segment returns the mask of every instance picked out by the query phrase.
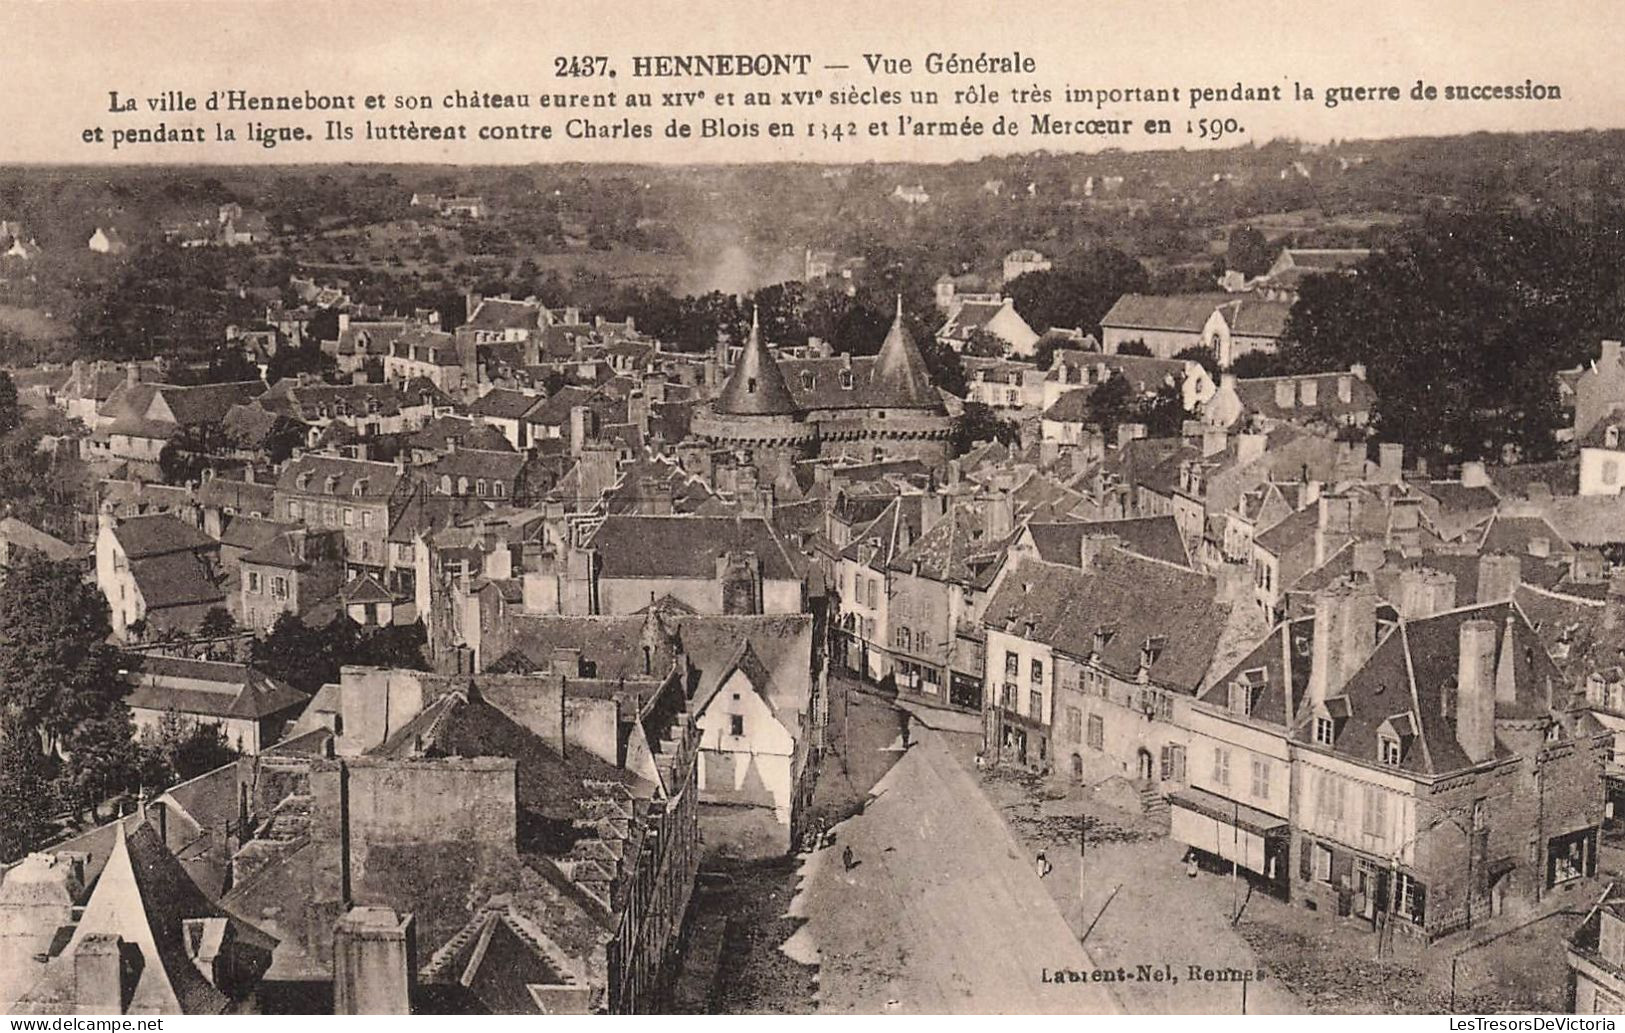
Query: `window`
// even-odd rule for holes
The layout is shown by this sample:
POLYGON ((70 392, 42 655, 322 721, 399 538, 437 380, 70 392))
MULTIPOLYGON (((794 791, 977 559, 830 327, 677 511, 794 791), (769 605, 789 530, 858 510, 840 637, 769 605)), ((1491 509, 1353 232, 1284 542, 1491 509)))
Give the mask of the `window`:
POLYGON ((1342 782, 1330 773, 1320 772, 1317 776, 1317 806, 1318 816, 1325 821, 1337 823, 1344 819, 1344 787, 1342 782))
POLYGON ((373 525, 373 513, 369 511, 363 511, 361 514, 361 525, 363 529, 370 529, 373 525))
POLYGON ((286 578, 282 576, 274 576, 271 581, 271 594, 274 599, 284 600, 288 598, 288 583, 286 578))
POLYGON ((1227 749, 1215 747, 1214 751, 1213 780, 1216 785, 1228 787, 1230 783, 1229 769, 1230 765, 1230 753, 1227 749))
POLYGON ((459 476, 457 479, 457 495, 467 495, 469 490, 469 479, 465 476, 459 476))
POLYGON ((405 543, 397 543, 397 559, 401 562, 409 562, 413 561, 413 545, 405 543))
POLYGON ((301 520, 303 515, 301 502, 294 500, 290 500, 287 507, 289 519, 293 521, 301 520))
POLYGON ((1380 837, 1384 836, 1386 828, 1386 791, 1374 786, 1365 788, 1364 808, 1362 818, 1362 830, 1366 835, 1380 837))
POLYGON ((1315 722, 1314 738, 1316 743, 1327 745, 1333 745, 1335 737, 1335 723, 1330 717, 1318 717, 1315 722))
POLYGON ((1035 684, 1043 684, 1044 666, 1042 661, 1037 659, 1032 659, 1030 667, 1030 681, 1035 684))
POLYGON ((251 593, 258 594, 262 593, 261 578, 260 572, 255 571, 248 572, 248 588, 251 593))
POLYGON ((347 507, 343 511, 343 526, 350 527, 354 526, 355 512, 353 508, 347 507))
POLYGON ((895 643, 898 649, 907 650, 911 648, 911 635, 910 630, 906 627, 898 627, 895 632, 895 643))
POLYGON ((1042 722, 1044 718, 1043 693, 1037 690, 1031 690, 1029 694, 1029 717, 1036 721, 1042 722))
POLYGON ((1016 708, 1017 690, 1014 684, 1007 682, 1001 688, 1000 706, 1007 711, 1014 712, 1016 708))
POLYGON ((875 621, 871 618, 864 618, 862 623, 863 629, 863 638, 869 640, 873 640, 875 633, 875 621))
POLYGON ((1313 847, 1313 878, 1318 881, 1328 883, 1332 882, 1332 855, 1329 849, 1316 843, 1313 847))
POLYGON ((1252 795, 1255 799, 1266 800, 1270 797, 1271 766, 1267 759, 1254 757, 1251 761, 1251 789, 1252 795))
POLYGON ((452 494, 453 487, 453 483, 450 475, 442 475, 440 479, 440 493, 446 495, 452 494))
POLYGON ((370 561, 372 557, 371 541, 363 541, 361 544, 361 558, 365 561, 370 561))
POLYGON ((841 388, 849 390, 853 388, 853 375, 851 371, 847 369, 842 369, 839 374, 838 380, 841 388))
POLYGON ((487 482, 482 478, 476 479, 476 493, 478 497, 485 497, 487 494, 487 482))
POLYGON ((337 526, 338 520, 337 506, 333 503, 329 502, 323 504, 322 511, 324 524, 330 527, 337 526))
POLYGON ((1099 715, 1090 715, 1088 719, 1088 745, 1094 750, 1103 750, 1103 718, 1099 715))
POLYGON ((1425 888, 1407 873, 1398 872, 1396 884, 1396 912, 1419 926, 1425 922, 1425 888))
POLYGON ((1397 766, 1401 763, 1402 750, 1400 741, 1396 738, 1384 736, 1379 739, 1379 757, 1382 764, 1389 766, 1397 766))
POLYGON ((1081 743, 1083 738, 1083 715, 1079 708, 1069 706, 1065 709, 1067 741, 1074 743, 1081 743))
POLYGON ((925 629, 920 629, 915 634, 916 649, 923 652, 929 649, 930 645, 930 639, 929 632, 925 629))
POLYGON ((1603 461, 1601 471, 1601 475, 1603 483, 1609 485, 1613 485, 1619 483, 1619 465, 1617 460, 1608 459, 1603 461))
POLYGON ((730 735, 736 737, 740 737, 744 735, 744 716, 739 714, 729 714, 730 728, 730 735))
POLYGON ((870 609, 874 609, 878 607, 880 581, 876 579, 867 582, 867 605, 870 609))
POLYGON ((499 498, 504 498, 506 494, 504 482, 497 480, 492 483, 494 497, 499 498))
POLYGON ((1010 652, 1006 652, 1005 657, 1005 673, 1008 679, 1015 679, 1019 673, 1019 657, 1016 653, 1010 652))

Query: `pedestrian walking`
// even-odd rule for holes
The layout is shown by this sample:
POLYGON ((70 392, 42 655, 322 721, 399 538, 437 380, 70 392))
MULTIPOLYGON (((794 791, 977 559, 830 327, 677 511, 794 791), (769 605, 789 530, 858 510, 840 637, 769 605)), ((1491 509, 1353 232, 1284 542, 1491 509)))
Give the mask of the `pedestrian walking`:
POLYGON ((851 871, 855 866, 854 852, 850 844, 843 847, 842 856, 842 860, 843 866, 846 871, 851 871))
POLYGON ((1040 878, 1046 877, 1053 869, 1053 865, 1049 862, 1045 851, 1039 851, 1036 858, 1037 871, 1040 878))

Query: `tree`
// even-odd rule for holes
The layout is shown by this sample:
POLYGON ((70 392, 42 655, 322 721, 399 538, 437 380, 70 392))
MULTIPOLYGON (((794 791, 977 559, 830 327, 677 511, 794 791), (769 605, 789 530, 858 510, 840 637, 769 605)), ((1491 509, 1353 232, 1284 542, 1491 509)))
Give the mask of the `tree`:
POLYGON ((1130 340, 1120 344, 1117 349, 1117 354, 1151 357, 1152 352, 1143 340, 1130 340))
POLYGON ((9 372, 0 371, 0 434, 7 434, 21 426, 22 416, 16 386, 9 372))
POLYGON ((80 720, 65 736, 63 745, 66 756, 62 777, 63 794, 77 814, 88 809, 92 825, 100 821, 100 806, 103 801, 128 789, 137 772, 138 760, 133 737, 133 726, 128 708, 120 700, 117 705, 97 715, 80 720))
POLYGON ((1198 345, 1185 348, 1173 356, 1174 359, 1197 362, 1215 379, 1220 375, 1220 371, 1217 358, 1212 349, 1205 346, 1198 345))
POLYGON ((1114 375, 1093 389, 1088 398, 1088 407, 1091 422, 1096 425, 1106 440, 1115 440, 1117 426, 1124 422, 1131 422, 1136 414, 1135 404, 1128 378, 1123 375, 1114 375))
POLYGON ((1135 407, 1133 422, 1143 423, 1147 428, 1147 436, 1155 438, 1177 437, 1181 433, 1186 415, 1183 399, 1183 386, 1181 382, 1164 383, 1152 397, 1141 399, 1135 407))
POLYGON ((959 397, 963 397, 967 389, 966 377, 960 356, 949 346, 940 342, 933 336, 915 339, 920 342, 918 347, 933 385, 942 390, 959 397))
POLYGON ((106 642, 111 632, 108 603, 96 587, 84 581, 76 562, 57 562, 30 556, 13 566, 0 589, 0 704, 8 718, 39 731, 42 747, 49 751, 84 723, 104 720, 115 714, 128 718, 122 700, 124 687, 116 651, 106 642))
POLYGON ((173 748, 170 763, 176 781, 183 782, 218 768, 236 759, 238 752, 227 742, 222 726, 212 723, 196 722, 191 724, 173 748))
POLYGON ((963 354, 975 357, 1000 358, 1004 355, 1007 347, 1006 342, 995 334, 982 328, 978 328, 971 331, 966 340, 963 349, 963 354))
POLYGON ((1243 225, 1233 230, 1229 235, 1226 252, 1227 269, 1239 271, 1249 278, 1257 277, 1268 271, 1274 259, 1270 244, 1262 232, 1249 225, 1243 225))
POLYGON ((1005 284, 1004 292, 1013 299, 1015 308, 1034 329, 1067 328, 1093 332, 1110 309, 1124 293, 1146 292, 1151 282, 1145 267, 1134 258, 1115 248, 1096 248, 1064 266, 1025 274, 1005 284))
POLYGON ((48 761, 37 748, 37 742, 26 727, 17 726, 14 721, 0 722, 0 864, 15 861, 37 845, 47 830, 50 816, 49 777, 48 761))
POLYGON ((991 407, 979 402, 965 402, 962 413, 953 420, 951 442, 955 457, 963 455, 979 444, 993 442, 1012 444, 1019 442, 1020 436, 1019 428, 1013 423, 999 418, 991 407))
POLYGON ((1429 216, 1413 224, 1361 265, 1359 276, 1308 276, 1303 282, 1286 329, 1283 360, 1296 372, 1339 370, 1354 362, 1365 364, 1377 396, 1373 421, 1378 438, 1403 443, 1410 454, 1447 462, 1514 455, 1532 462, 1555 454, 1553 431, 1560 421, 1555 372, 1582 364, 1601 337, 1613 334, 1625 313, 1625 296, 1616 271, 1625 265, 1625 209, 1595 206, 1583 217, 1557 210, 1530 215, 1504 210, 1453 212, 1429 216))
POLYGON ((284 681, 296 689, 313 694, 324 684, 338 680, 339 666, 331 657, 328 637, 323 630, 309 627, 296 613, 284 612, 277 619, 268 635, 261 639, 256 639, 251 648, 251 665, 272 677, 284 681))
POLYGON ((206 638, 222 637, 233 634, 237 629, 236 621, 225 608, 220 606, 216 606, 211 608, 205 613, 200 626, 200 634, 206 638))

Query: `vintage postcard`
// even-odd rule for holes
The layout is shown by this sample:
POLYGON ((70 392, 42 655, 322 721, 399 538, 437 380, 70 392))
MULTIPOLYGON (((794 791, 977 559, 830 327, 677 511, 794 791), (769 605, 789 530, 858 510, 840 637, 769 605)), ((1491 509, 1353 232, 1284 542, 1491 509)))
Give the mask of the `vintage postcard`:
POLYGON ((0 7, 0 927, 0 1013, 60 1023, 85 1015, 1082 1015, 1123 1027, 1160 1015, 1546 1016, 1526 1029, 1613 1029, 1625 983, 1625 78, 1617 3, 1071 3, 410 0, 17 0, 0 7))

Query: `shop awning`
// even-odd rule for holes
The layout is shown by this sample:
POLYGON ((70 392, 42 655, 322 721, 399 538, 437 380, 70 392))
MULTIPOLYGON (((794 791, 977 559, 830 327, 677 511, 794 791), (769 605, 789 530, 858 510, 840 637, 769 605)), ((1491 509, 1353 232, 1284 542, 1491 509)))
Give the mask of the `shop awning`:
POLYGON ((1266 857, 1266 839, 1285 835, 1288 829, 1286 820, 1199 789, 1185 788, 1170 795, 1170 836, 1178 841, 1272 879, 1281 876, 1266 857))
POLYGON ((1262 836, 1288 833, 1288 821, 1282 818, 1195 787, 1186 787, 1171 793, 1168 798, 1171 806, 1182 807, 1216 820, 1262 836))

